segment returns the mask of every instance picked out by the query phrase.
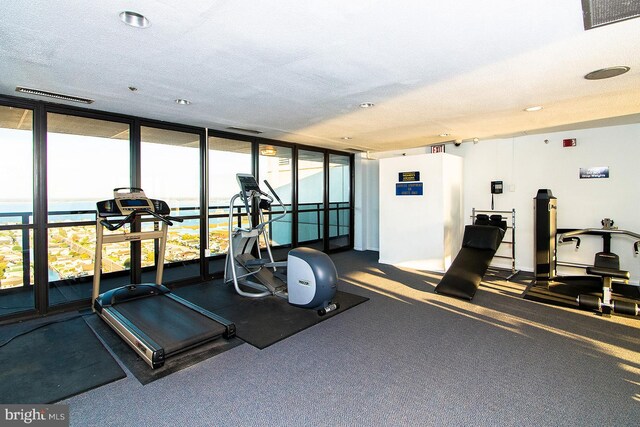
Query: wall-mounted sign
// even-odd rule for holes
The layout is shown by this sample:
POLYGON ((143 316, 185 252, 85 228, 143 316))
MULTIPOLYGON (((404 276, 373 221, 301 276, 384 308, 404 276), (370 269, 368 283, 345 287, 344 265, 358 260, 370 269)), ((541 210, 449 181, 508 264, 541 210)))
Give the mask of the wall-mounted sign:
POLYGON ((396 183, 396 196, 417 195, 423 195, 423 182, 408 182, 406 183, 396 183))
POLYGON ((563 139, 563 146, 564 148, 571 147, 575 147, 577 144, 577 142, 575 138, 571 138, 569 139, 563 139))
POLYGON ((404 182, 419 181, 420 179, 420 172, 418 171, 413 171, 409 172, 399 172, 399 176, 398 181, 400 182, 404 182))
POLYGON ((609 167, 608 166, 604 167, 598 167, 580 168, 579 174, 581 179, 607 178, 609 178, 609 167))
POLYGON ((431 153, 444 153, 445 151, 445 144, 441 144, 439 145, 432 145, 431 148, 431 153))

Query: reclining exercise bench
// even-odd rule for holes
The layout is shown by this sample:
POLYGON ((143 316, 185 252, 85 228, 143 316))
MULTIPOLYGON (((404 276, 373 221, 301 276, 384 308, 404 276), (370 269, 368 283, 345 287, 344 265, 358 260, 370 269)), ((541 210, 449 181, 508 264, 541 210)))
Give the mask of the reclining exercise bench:
POLYGON ((477 215, 477 219, 474 225, 466 225, 464 233, 462 247, 460 251, 438 285, 434 288, 436 293, 464 299, 472 300, 504 236, 506 228, 506 223, 500 215, 477 215))

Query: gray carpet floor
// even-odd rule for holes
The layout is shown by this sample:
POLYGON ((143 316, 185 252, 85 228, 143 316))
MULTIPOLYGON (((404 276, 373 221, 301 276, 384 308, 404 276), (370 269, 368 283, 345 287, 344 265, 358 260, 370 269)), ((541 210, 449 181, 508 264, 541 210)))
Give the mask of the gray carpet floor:
POLYGON ((442 274, 416 271, 377 264, 378 253, 353 251, 333 255, 344 291, 370 297, 369 301, 263 350, 245 344, 142 387, 133 375, 62 402, 70 405, 71 425, 82 426, 528 426, 640 426, 640 320, 620 317, 602 318, 592 313, 538 303, 520 298, 529 278, 522 272, 510 282, 488 274, 472 303, 432 293, 442 274))

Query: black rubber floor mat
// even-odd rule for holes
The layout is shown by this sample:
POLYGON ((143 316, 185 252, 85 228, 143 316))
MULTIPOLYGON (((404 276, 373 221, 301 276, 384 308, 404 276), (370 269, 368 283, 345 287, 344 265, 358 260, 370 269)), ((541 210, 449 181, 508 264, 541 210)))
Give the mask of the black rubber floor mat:
POLYGON ((11 336, 17 336, 0 350, 0 395, 0 404, 22 404, 26 403, 41 404, 53 403, 125 377, 125 373, 85 322, 77 313, 70 317, 58 317, 6 326, 2 327, 2 342, 7 342, 11 336))
POLYGON ((334 299, 341 307, 337 310, 329 313, 324 316, 319 316, 315 310, 299 308, 291 305, 284 299, 273 296, 256 299, 247 298, 237 295, 232 286, 211 282, 207 282, 200 284, 181 288, 174 291, 178 295, 204 308, 222 316, 235 323, 238 337, 244 341, 258 348, 263 349, 279 341, 368 300, 367 298, 345 292, 338 291, 334 299))
POLYGON ((210 358, 243 343, 240 339, 236 338, 229 340, 222 338, 209 342, 169 358, 161 368, 153 369, 101 319, 96 315, 84 318, 91 327, 104 341, 118 358, 143 386, 156 380, 210 358))

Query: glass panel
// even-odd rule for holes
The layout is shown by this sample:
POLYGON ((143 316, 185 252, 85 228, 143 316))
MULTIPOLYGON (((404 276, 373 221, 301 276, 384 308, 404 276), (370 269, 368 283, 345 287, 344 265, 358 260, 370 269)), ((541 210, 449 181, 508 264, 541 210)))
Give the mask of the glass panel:
POLYGON ((324 172, 324 153, 303 150, 299 150, 298 157, 298 243, 308 246, 312 246, 318 249, 323 249, 323 222, 324 172))
MULTIPOLYGON (((240 191, 236 179, 236 173, 252 173, 252 161, 251 157, 252 143, 250 142, 215 137, 209 136, 208 140, 209 172, 209 252, 211 256, 226 254, 228 243, 228 211, 230 199, 240 191)), ((236 201, 236 211, 239 212, 240 202, 236 201)), ((239 220, 236 216, 235 223, 239 220)))
POLYGON ((332 249, 349 246, 350 240, 350 157, 342 155, 330 154, 329 159, 329 198, 330 202, 329 225, 329 229, 330 249, 332 249))
MULTIPOLYGON (((288 212, 291 212, 292 188, 292 148, 271 145, 259 144, 259 171, 260 175, 259 180, 260 183, 266 179, 276 192, 285 206, 288 212)), ((285 217, 273 223, 268 228, 270 239, 271 246, 290 246, 292 242, 292 215, 288 213, 285 217)), ((274 201, 271 211, 272 216, 282 213, 283 209, 274 201)), ((269 190, 264 187, 264 191, 269 190)))
MULTIPOLYGON (((151 198, 165 200, 171 209, 173 216, 184 218, 183 223, 176 222, 169 228, 165 259, 165 264, 178 263, 173 268, 165 269, 165 282, 199 276, 199 267, 197 263, 189 262, 199 259, 200 236, 199 203, 200 181, 200 163, 199 156, 200 134, 142 126, 141 131, 141 183, 146 195, 151 198)), ((156 241, 147 240, 142 243, 142 267, 155 265, 155 255, 156 241)), ((160 225, 150 221, 143 223, 143 230, 148 230, 160 225)), ((154 272, 147 272, 144 281, 154 281, 154 272)))
POLYGON ((4 160, 0 169, 0 181, 3 185, 0 195, 0 317, 34 308, 32 244, 33 212, 33 114, 31 110, 19 108, 0 106, 0 151, 4 160))
MULTIPOLYGON (((53 113, 47 115, 47 160, 49 241, 48 246, 49 280, 49 296, 50 306, 91 297, 91 291, 95 250, 95 210, 97 201, 112 198, 114 188, 128 186, 130 181, 129 164, 129 124, 53 113), (57 226, 61 223, 71 223, 67 226, 57 226)), ((104 249, 106 255, 103 269, 104 273, 128 269, 130 262, 129 248, 127 243, 119 245, 107 245, 104 249)), ((109 280, 103 280, 104 290, 109 285, 109 280)))

